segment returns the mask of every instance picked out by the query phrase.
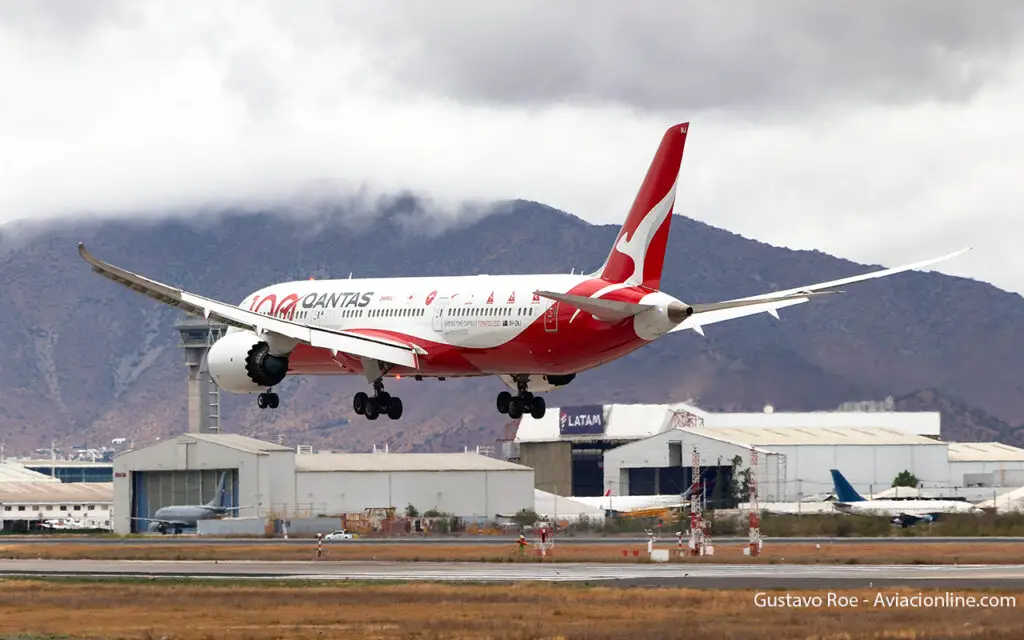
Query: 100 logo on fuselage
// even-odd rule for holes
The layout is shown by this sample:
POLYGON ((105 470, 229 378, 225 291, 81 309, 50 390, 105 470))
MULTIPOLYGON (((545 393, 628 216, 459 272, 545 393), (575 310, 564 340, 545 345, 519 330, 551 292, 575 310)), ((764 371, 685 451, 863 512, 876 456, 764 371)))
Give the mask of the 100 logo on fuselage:
POLYGON ((255 295, 248 310, 258 313, 266 312, 270 316, 286 318, 291 318, 297 306, 301 305, 302 309, 320 309, 363 308, 370 304, 374 292, 344 292, 324 293, 312 292, 305 295, 300 299, 298 294, 293 293, 285 296, 278 300, 277 295, 272 293, 265 296, 255 295))

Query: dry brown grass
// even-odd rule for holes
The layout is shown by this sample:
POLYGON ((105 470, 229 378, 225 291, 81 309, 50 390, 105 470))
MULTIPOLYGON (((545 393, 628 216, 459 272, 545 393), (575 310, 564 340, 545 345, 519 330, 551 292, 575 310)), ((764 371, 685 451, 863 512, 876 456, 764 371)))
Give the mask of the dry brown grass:
MULTIPOLYGON (((714 556, 709 558, 685 558, 687 562, 737 563, 908 564, 1017 564, 1024 558, 1024 543, 994 543, 969 546, 921 541, 917 543, 886 543, 858 544, 839 542, 822 544, 819 550, 814 543, 766 543, 762 557, 752 558, 743 555, 740 544, 716 545, 714 556)), ((0 558, 179 560, 308 560, 315 556, 315 541, 307 545, 281 544, 221 544, 217 545, 189 544, 86 544, 68 543, 6 544, 0 547, 0 558)), ((324 560, 479 561, 489 562, 539 561, 531 550, 524 559, 519 559, 513 543, 460 545, 454 544, 356 544, 335 543, 324 545, 324 560)), ((646 544, 616 545, 576 545, 558 542, 551 560, 585 562, 641 562, 646 557, 646 544), (629 556, 622 556, 623 549, 628 550, 629 556), (639 558, 633 556, 633 550, 639 551, 639 558)), ((676 548, 669 542, 662 542, 657 548, 676 548)))
MULTIPOLYGON (((161 638, 180 640, 359 637, 383 639, 444 637, 449 639, 480 638, 510 639, 531 638, 592 639, 710 637, 722 639, 745 638, 1015 638, 1020 637, 1021 613, 1015 608, 876 608, 867 603, 855 609, 759 608, 754 605, 754 592, 672 589, 578 588, 554 585, 478 586, 424 585, 381 586, 331 584, 314 586, 102 583, 19 581, 0 581, 0 633, 136 639, 161 638)), ((877 590, 852 590, 843 594, 874 600, 877 590)), ((916 595, 917 589, 883 589, 882 594, 916 595)), ((827 595, 823 592, 790 592, 791 595, 827 595)))

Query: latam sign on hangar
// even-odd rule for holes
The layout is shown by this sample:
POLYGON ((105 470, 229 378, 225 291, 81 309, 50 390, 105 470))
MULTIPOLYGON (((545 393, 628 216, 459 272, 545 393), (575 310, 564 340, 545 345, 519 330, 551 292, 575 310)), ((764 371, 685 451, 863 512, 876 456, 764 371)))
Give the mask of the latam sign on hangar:
POLYGON ((587 406, 567 407, 560 408, 559 425, 559 435, 601 435, 604 431, 603 425, 604 405, 588 405, 587 406))

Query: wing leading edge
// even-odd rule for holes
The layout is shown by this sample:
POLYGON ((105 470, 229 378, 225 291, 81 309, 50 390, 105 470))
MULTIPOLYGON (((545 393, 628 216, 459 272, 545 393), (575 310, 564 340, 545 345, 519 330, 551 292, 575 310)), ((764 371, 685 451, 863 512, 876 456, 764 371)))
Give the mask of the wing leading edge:
POLYGON ((274 333, 312 346, 412 368, 418 368, 418 356, 426 353, 416 345, 343 331, 335 331, 260 314, 232 305, 194 294, 150 279, 104 262, 88 252, 83 243, 78 243, 79 254, 98 273, 116 282, 165 304, 179 308, 190 314, 202 316, 230 326, 250 330, 260 335, 274 333))
POLYGON ((795 288, 710 304, 694 304, 694 314, 671 330, 676 331, 691 329, 703 335, 702 326, 760 313, 768 313, 777 318, 779 309, 809 301, 811 297, 819 295, 841 293, 836 287, 883 277, 921 268, 947 260, 969 251, 970 246, 958 251, 938 257, 909 264, 845 278, 795 288))

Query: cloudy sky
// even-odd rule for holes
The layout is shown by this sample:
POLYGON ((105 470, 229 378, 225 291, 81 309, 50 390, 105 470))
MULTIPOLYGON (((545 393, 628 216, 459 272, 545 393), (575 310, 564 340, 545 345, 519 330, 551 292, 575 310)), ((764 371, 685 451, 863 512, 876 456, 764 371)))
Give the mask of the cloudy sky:
POLYGON ((859 261, 892 266, 972 245, 974 252, 938 267, 944 272, 983 280, 1024 293, 1024 68, 1024 3, 929 0, 864 4, 738 0, 726 3, 587 0, 538 1, 331 2, 326 0, 183 2, 61 0, 42 3, 0 0, 0 222, 90 215, 125 216, 211 205, 291 201, 317 194, 420 192, 446 208, 466 200, 533 199, 599 223, 619 222, 627 210, 664 129, 675 122, 692 122, 675 211, 774 245, 817 249, 859 261))

